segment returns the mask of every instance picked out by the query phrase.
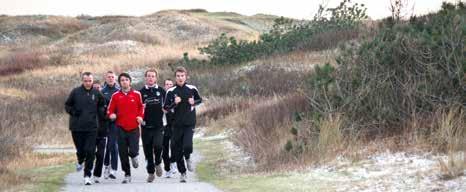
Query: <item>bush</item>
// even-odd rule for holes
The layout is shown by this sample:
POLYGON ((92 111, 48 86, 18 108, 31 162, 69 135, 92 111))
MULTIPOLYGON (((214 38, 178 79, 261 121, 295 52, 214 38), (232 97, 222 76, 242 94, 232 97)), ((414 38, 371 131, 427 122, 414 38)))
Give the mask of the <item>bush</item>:
POLYGON ((334 8, 325 9, 321 6, 318 13, 312 21, 294 21, 283 17, 277 18, 271 30, 267 33, 261 34, 260 39, 256 41, 252 41, 238 40, 233 37, 229 37, 224 33, 205 47, 199 48, 200 53, 208 56, 211 64, 231 64, 247 62, 255 59, 273 54, 282 53, 286 53, 297 50, 322 50, 336 47, 340 43, 358 37, 360 24, 362 20, 367 18, 366 9, 363 4, 352 4, 350 0, 343 0, 340 5, 334 8))
POLYGON ((390 132, 387 128, 401 127, 401 124, 415 115, 423 116, 445 106, 452 106, 463 103, 464 71, 466 67, 464 39, 466 35, 466 16, 464 7, 461 3, 457 5, 444 4, 443 9, 437 13, 418 18, 413 18, 409 21, 397 23, 384 23, 382 28, 374 38, 357 44, 348 44, 342 47, 342 52, 337 61, 337 68, 333 71, 327 66, 318 69, 310 76, 309 93, 313 109, 320 113, 340 112, 356 124, 356 128, 373 133, 390 132))
POLYGON ((34 69, 43 67, 48 64, 49 58, 49 57, 41 52, 37 51, 21 51, 19 52, 15 52, 10 55, 0 59, 0 75, 8 75, 20 73, 26 70, 34 69))

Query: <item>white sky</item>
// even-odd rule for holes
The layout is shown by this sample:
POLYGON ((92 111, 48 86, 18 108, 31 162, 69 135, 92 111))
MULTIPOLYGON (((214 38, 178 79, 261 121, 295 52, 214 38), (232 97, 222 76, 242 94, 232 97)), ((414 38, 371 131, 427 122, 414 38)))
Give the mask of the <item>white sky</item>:
MULTIPOLYGON (((66 0, 0 0, 0 14, 15 15, 27 15, 38 14, 55 15, 74 16, 82 14, 95 16, 110 15, 129 15, 138 16, 150 14, 160 10, 171 9, 184 9, 201 8, 212 12, 217 11, 222 11, 235 12, 246 15, 251 15, 261 13, 290 17, 300 19, 307 18, 311 18, 317 10, 319 4, 326 0, 76 0, 72 1, 66 0)), ((368 9, 368 15, 375 19, 385 17, 390 15, 389 6, 389 0, 352 0, 355 2, 364 3, 368 9)), ((424 14, 425 13, 438 10, 441 6, 442 0, 409 0, 414 6, 414 14, 424 14)), ((333 7, 342 0, 327 0, 329 7, 333 7)), ((456 2, 459 0, 445 0, 451 2, 456 2)))

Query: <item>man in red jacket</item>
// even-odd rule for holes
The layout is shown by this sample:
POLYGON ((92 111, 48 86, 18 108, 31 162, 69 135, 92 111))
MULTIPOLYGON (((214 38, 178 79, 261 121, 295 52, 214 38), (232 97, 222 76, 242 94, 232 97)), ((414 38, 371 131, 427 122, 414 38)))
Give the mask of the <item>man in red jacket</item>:
POLYGON ((118 81, 121 87, 121 90, 113 94, 108 107, 107 115, 112 120, 116 120, 116 125, 118 128, 118 146, 120 159, 122 168, 125 173, 125 177, 122 183, 127 183, 131 182, 131 175, 129 161, 129 156, 134 168, 138 168, 138 159, 137 159, 139 148, 139 136, 140 138, 139 125, 143 122, 144 112, 144 108, 140 92, 136 91, 131 88, 131 79, 130 75, 126 73, 121 73, 118 78, 118 81))

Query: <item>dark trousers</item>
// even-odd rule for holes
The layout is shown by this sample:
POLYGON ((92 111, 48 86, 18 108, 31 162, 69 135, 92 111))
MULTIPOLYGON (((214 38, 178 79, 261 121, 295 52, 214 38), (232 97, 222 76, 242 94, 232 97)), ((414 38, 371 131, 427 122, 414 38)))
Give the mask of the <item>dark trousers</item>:
POLYGON ((153 174, 155 171, 155 165, 159 165, 162 161, 161 157, 162 151, 162 146, 163 134, 162 129, 158 128, 151 129, 143 128, 142 127, 141 135, 143 144, 143 148, 146 160, 147 160, 147 166, 146 168, 148 173, 153 174))
POLYGON ((191 154, 193 150, 193 141, 194 125, 189 126, 181 125, 175 125, 173 129, 172 142, 172 153, 173 157, 177 164, 178 171, 181 173, 185 173, 186 171, 185 163, 184 162, 184 158, 189 160, 191 154))
POLYGON ((129 158, 133 158, 137 156, 138 156, 139 148, 139 128, 137 128, 129 132, 124 131, 122 128, 118 128, 119 132, 118 137, 118 146, 121 165, 123 172, 124 170, 125 176, 131 176, 129 158))
POLYGON ((104 160, 104 165, 107 166, 111 165, 111 167, 114 171, 118 169, 118 143, 117 139, 118 133, 118 129, 115 124, 114 122, 109 122, 109 132, 107 137, 107 141, 104 160))
POLYGON ((76 148, 76 152, 78 163, 81 164, 84 162, 84 176, 88 176, 89 177, 91 176, 91 172, 93 168, 93 163, 95 156, 95 151, 97 132, 95 131, 72 131, 72 136, 74 144, 76 148))
POLYGON ((162 151, 162 157, 164 165, 164 170, 166 171, 170 171, 170 164, 176 161, 173 160, 173 154, 171 158, 170 155, 170 142, 172 135, 172 129, 171 125, 167 125, 164 129, 163 137, 163 141, 162 146, 163 144, 162 151))
POLYGON ((104 160, 104 155, 106 146, 107 138, 105 137, 97 137, 96 142, 96 147, 97 149, 95 155, 95 165, 93 175, 96 177, 101 177, 102 173, 103 164, 104 160))

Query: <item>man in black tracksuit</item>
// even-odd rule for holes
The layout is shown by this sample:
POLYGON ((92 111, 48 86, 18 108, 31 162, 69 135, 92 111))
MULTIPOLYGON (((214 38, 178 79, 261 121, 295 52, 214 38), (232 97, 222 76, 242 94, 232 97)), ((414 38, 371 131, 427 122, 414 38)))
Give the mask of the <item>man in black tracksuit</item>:
MULTIPOLYGON (((107 120, 105 123, 108 128, 107 140, 105 153, 104 158, 104 164, 105 168, 104 171, 104 178, 116 179, 116 173, 118 166, 118 147, 117 140, 118 130, 116 126, 114 121, 107 120)), ((115 73, 111 71, 108 71, 105 78, 106 80, 102 90, 101 91, 106 101, 106 107, 107 107, 113 94, 121 89, 120 88, 115 79, 115 73)))
POLYGON ((97 90, 92 88, 93 80, 93 75, 89 72, 82 73, 82 85, 72 90, 65 103, 65 108, 67 113, 70 114, 70 120, 69 124, 74 144, 75 144, 78 163, 77 164, 77 171, 82 170, 82 165, 84 162, 84 180, 86 185, 92 184, 90 177, 91 175, 95 153, 97 130, 97 119, 100 113, 105 113, 105 103, 102 94, 97 90))
MULTIPOLYGON (((98 120, 96 144, 95 163, 93 174, 94 178, 94 183, 99 183, 100 181, 99 180, 102 175, 102 170, 104 162, 104 157, 107 140, 108 128, 108 122, 106 117, 104 113, 99 113, 98 120)), ((93 85, 93 89, 101 91, 101 86, 99 81, 95 80, 93 85)), ((105 107, 106 110, 106 104, 104 107, 105 107)))
MULTIPOLYGON (((174 119, 174 115, 172 110, 170 111, 166 111, 165 114, 165 118, 166 122, 164 127, 163 144, 162 157, 164 165, 164 168, 166 175, 167 178, 171 178, 176 172, 176 163, 173 158, 173 155, 170 156, 170 146, 174 119)), ((167 90, 173 87, 174 83, 171 79, 166 79, 164 83, 164 89, 167 90)))
POLYGON ((180 182, 186 182, 186 169, 184 159, 186 159, 186 165, 189 171, 193 171, 192 163, 190 156, 193 150, 193 135, 196 122, 196 113, 195 106, 199 105, 202 101, 202 100, 196 87, 192 85, 186 84, 187 72, 184 67, 178 67, 175 72, 176 80, 176 86, 168 90, 164 106, 164 110, 169 111, 174 109, 174 120, 172 140, 173 144, 172 147, 173 157, 177 163, 178 171, 181 173, 180 182))
POLYGON ((155 178, 154 171, 159 178, 162 174, 161 159, 162 150, 163 132, 163 110, 162 110, 164 98, 166 93, 164 89, 156 84, 157 78, 157 71, 154 69, 150 69, 145 72, 146 85, 140 90, 144 107, 144 122, 142 126, 141 135, 143 144, 143 148, 144 152, 147 162, 147 170, 148 174, 147 182, 152 182, 155 178))

